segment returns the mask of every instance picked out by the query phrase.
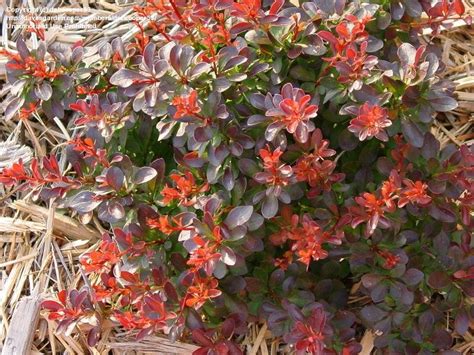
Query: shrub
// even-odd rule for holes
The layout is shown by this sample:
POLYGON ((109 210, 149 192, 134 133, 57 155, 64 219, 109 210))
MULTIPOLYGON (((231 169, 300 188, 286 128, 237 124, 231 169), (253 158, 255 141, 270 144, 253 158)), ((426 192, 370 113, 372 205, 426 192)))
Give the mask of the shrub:
POLYGON ((419 32, 428 28, 435 33, 463 16, 463 2, 416 0, 354 2, 313 0, 297 6, 285 1, 230 0, 204 1, 150 1, 134 10, 144 20, 136 23, 139 34, 125 44, 119 37, 87 51, 80 42, 69 48, 40 40, 35 48, 18 39, 18 53, 8 52, 8 81, 11 87, 5 114, 8 119, 60 118, 75 133, 65 149, 66 164, 59 164, 55 155, 16 164, 1 171, 0 181, 7 186, 18 185, 44 200, 55 199, 60 209, 71 209, 87 224, 95 214, 107 230, 98 248, 81 256, 81 264, 90 281, 82 290, 60 290, 57 300, 44 301, 49 317, 59 322, 58 331, 72 332, 77 327, 90 329, 88 340, 91 347, 99 338, 105 319, 136 333, 139 339, 160 331, 175 339, 192 340, 201 347, 195 354, 241 354, 238 342, 250 322, 267 322, 270 331, 300 352, 358 354, 363 328, 376 330, 375 346, 386 353, 429 353, 450 349, 453 335, 467 332, 474 317, 474 309, 467 298, 474 296, 474 263, 471 237, 474 220, 474 148, 448 145, 442 148, 429 129, 436 113, 456 109, 452 85, 438 77, 443 67, 436 46, 423 42, 419 32))

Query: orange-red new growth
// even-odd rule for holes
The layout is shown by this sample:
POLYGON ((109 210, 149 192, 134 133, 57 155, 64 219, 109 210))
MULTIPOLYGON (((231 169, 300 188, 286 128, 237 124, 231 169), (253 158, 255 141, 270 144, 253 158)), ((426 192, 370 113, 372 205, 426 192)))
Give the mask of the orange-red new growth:
POLYGON ((119 250, 115 242, 109 238, 104 238, 101 242, 98 250, 89 252, 83 255, 80 259, 80 261, 86 273, 99 272, 99 273, 106 272, 110 271, 113 266, 119 262, 122 255, 119 250))
POLYGON ((397 266, 400 261, 400 257, 388 251, 384 250, 377 250, 377 253, 384 261, 383 267, 386 269, 392 269, 397 266))
POLYGON ((89 95, 100 94, 106 92, 109 88, 109 86, 102 88, 91 88, 86 86, 80 85, 76 87, 76 93, 79 95, 89 95))
POLYGON ((293 258, 293 254, 291 251, 287 251, 283 254, 282 258, 275 258, 274 265, 274 266, 279 268, 282 270, 286 271, 291 263, 292 263, 293 258))
POLYGON ((201 110, 198 104, 197 99, 197 91, 193 90, 188 95, 178 96, 173 99, 172 103, 176 108, 177 110, 173 117, 173 118, 178 119, 187 116, 196 116, 201 110))
POLYGON ((36 78, 49 79, 53 79, 61 74, 61 69, 50 68, 45 62, 44 60, 40 60, 33 57, 28 57, 24 60, 19 56, 15 56, 12 58, 12 62, 8 62, 6 65, 6 68, 12 70, 19 70, 23 71, 25 75, 29 75, 36 78))
POLYGON ((196 183, 195 179, 193 175, 190 171, 186 171, 183 176, 175 173, 170 175, 170 177, 174 182, 176 187, 171 187, 168 185, 165 186, 161 192, 163 198, 162 202, 165 204, 168 204, 173 201, 178 200, 179 204, 186 206, 192 206, 196 201, 196 196, 201 193, 207 191, 209 188, 209 184, 205 183, 199 186, 196 183))
POLYGON ((10 186, 14 185, 22 180, 26 180, 30 178, 26 170, 21 158, 17 163, 13 163, 11 167, 5 167, 0 173, 0 183, 5 185, 10 186))
POLYGON ((190 230, 190 227, 183 226, 181 218, 172 217, 170 223, 170 217, 167 215, 162 215, 157 218, 149 218, 146 220, 147 226, 152 229, 156 229, 164 234, 169 235, 174 232, 185 230, 190 230))
POLYGON ((107 159, 107 153, 105 149, 96 149, 94 141, 90 138, 87 137, 85 138, 76 137, 69 142, 72 146, 74 151, 82 153, 84 158, 92 158, 94 161, 93 165, 95 166, 98 162, 104 167, 108 167, 111 165, 107 159))
POLYGON ((355 207, 351 208, 351 211, 354 215, 352 222, 352 227, 354 228, 358 225, 363 222, 367 222, 367 227, 366 231, 368 235, 371 235, 377 226, 379 222, 380 218, 384 216, 384 208, 385 203, 383 199, 379 199, 376 195, 371 193, 366 192, 359 196, 354 198, 356 202, 362 209, 361 211, 359 207, 355 207))
POLYGON ((327 319, 326 313, 322 307, 318 307, 313 309, 312 313, 308 319, 296 321, 293 328, 288 336, 295 340, 295 347, 298 353, 323 354, 325 347, 324 341, 326 337, 325 331, 327 319))
POLYGON ((304 95, 297 100, 286 98, 281 101, 279 105, 280 110, 283 112, 283 115, 277 116, 275 120, 282 122, 289 133, 295 133, 297 129, 301 122, 304 122, 316 116, 318 110, 318 106, 316 105, 309 104, 311 100, 311 95, 304 95))
POLYGON ((222 239, 221 230, 219 226, 214 227, 212 235, 213 239, 211 240, 205 240, 201 235, 196 235, 192 238, 197 247, 191 252, 191 256, 187 262, 187 264, 191 266, 191 270, 194 272, 201 270, 201 269, 205 271, 207 275, 211 275, 213 272, 217 261, 221 258, 221 254, 218 250, 222 243, 222 239))
POLYGON ((31 25, 25 30, 30 33, 35 33, 40 40, 44 41, 45 39, 45 26, 41 24, 40 20, 36 19, 30 19, 31 25))
POLYGON ((231 15, 240 17, 244 19, 255 21, 260 17, 261 9, 261 0, 241 0, 238 2, 234 2, 232 6, 232 10, 231 15))
POLYGON ((85 310, 83 306, 85 300, 87 296, 87 291, 83 291, 79 293, 75 290, 71 291, 69 296, 70 302, 68 302, 68 290, 62 290, 57 293, 57 298, 59 302, 51 300, 47 300, 42 302, 42 306, 50 311, 48 319, 53 320, 66 322, 71 323, 77 320, 85 315, 85 310), (75 297, 71 297, 72 294, 75 297))
POLYGON ((320 162, 314 159, 314 155, 309 154, 304 156, 299 160, 294 168, 294 172, 296 177, 298 181, 307 181, 311 187, 315 187, 319 186, 325 190, 329 189, 331 185, 328 183, 335 168, 336 164, 332 161, 327 160, 320 162))
POLYGON ((189 307, 194 307, 192 308, 198 309, 202 307, 204 303, 213 298, 219 297, 222 293, 221 291, 217 289, 218 285, 217 279, 210 277, 202 278, 196 274, 193 281, 193 285, 188 288, 185 304, 189 307))
POLYGON ((276 186, 285 186, 289 184, 291 175, 293 174, 292 168, 290 166, 280 162, 280 158, 283 152, 280 148, 278 148, 272 152, 268 148, 260 149, 259 154, 263 162, 264 172, 261 172, 255 175, 255 179, 261 183, 276 186))
POLYGON ((40 161, 35 158, 31 161, 30 168, 30 172, 26 169, 22 160, 20 159, 17 163, 13 163, 11 167, 7 167, 0 171, 0 183, 10 186, 22 182, 27 182, 32 188, 41 187, 53 183, 57 183, 61 185, 60 190, 65 191, 70 188, 77 187, 78 185, 78 181, 72 178, 62 175, 56 156, 52 155, 49 157, 43 157, 40 168, 40 161))
POLYGON ((19 118, 22 120, 26 120, 30 118, 35 111, 36 113, 36 111, 38 107, 38 102, 30 102, 27 106, 20 109, 19 114, 19 118))
POLYGON ((388 117, 388 110, 377 105, 373 105, 367 102, 359 108, 359 112, 357 117, 351 120, 348 130, 358 135, 359 139, 362 141, 368 138, 376 137, 378 139, 382 141, 388 141, 388 136, 384 129, 385 128, 391 126, 392 122, 388 117))
POLYGON ((414 182, 408 179, 404 179, 403 182, 406 187, 401 191, 400 199, 398 201, 398 207, 403 207, 409 203, 415 203, 423 206, 429 204, 431 201, 431 197, 427 193, 428 185, 420 181, 414 182))
MULTIPOLYGON (((291 251, 297 256, 298 260, 308 267, 312 260, 317 260, 324 259, 328 256, 328 252, 321 246, 325 243, 334 244, 340 244, 343 234, 332 230, 328 231, 324 231, 316 221, 312 220, 310 216, 305 214, 302 218, 295 214, 289 219, 287 215, 284 217, 289 225, 284 225, 280 231, 271 235, 270 239, 274 245, 281 245, 289 241, 291 242, 291 251)), ((275 265, 284 269, 291 261, 290 255, 285 253, 283 259, 276 259, 275 265)))

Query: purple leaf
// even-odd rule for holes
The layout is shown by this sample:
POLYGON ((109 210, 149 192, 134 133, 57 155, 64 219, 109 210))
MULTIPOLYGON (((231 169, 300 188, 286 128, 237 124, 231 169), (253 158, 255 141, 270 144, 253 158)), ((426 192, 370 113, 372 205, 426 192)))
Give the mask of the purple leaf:
POLYGON ((114 190, 118 191, 122 188, 124 181, 124 174, 121 169, 115 166, 112 167, 108 169, 105 177, 108 185, 114 189, 114 190))
POLYGON ((277 214, 278 210, 278 199, 273 195, 269 195, 271 196, 266 196, 262 204, 261 211, 264 218, 268 219, 272 218, 277 214))
POLYGON ((230 235, 229 240, 235 241, 244 238, 247 233, 247 227, 243 226, 239 226, 234 228, 230 231, 230 235))
POLYGON ((434 317, 432 312, 428 310, 423 313, 419 316, 418 322, 422 333, 427 334, 431 333, 434 323, 434 317))
POLYGON ((110 43, 106 43, 100 47, 99 50, 99 55, 100 55, 102 59, 108 60, 113 55, 113 51, 112 47, 110 43))
POLYGON ((96 207, 100 205, 102 201, 95 199, 95 194, 89 191, 81 191, 72 198, 68 203, 69 207, 73 209, 82 214, 87 213, 93 211, 96 207))
POLYGON ((272 122, 267 128, 265 132, 265 139, 268 141, 273 141, 278 133, 282 130, 283 126, 280 122, 272 122))
POLYGON ((184 162, 189 166, 195 168, 199 168, 203 166, 204 164, 204 160, 201 158, 197 156, 193 155, 185 155, 183 158, 184 162))
POLYGON ((406 10, 409 16, 416 18, 420 17, 422 13, 423 9, 420 4, 419 0, 404 0, 404 3, 406 7, 406 10))
POLYGON ((223 92, 227 90, 232 85, 230 81, 226 78, 224 77, 220 77, 214 80, 214 89, 218 92, 223 92))
POLYGON ((388 292, 388 286, 382 283, 380 283, 375 286, 370 293, 371 299, 372 297, 373 302, 377 303, 383 301, 388 292))
POLYGON ((336 11, 335 6, 335 0, 314 0, 314 2, 323 13, 323 14, 327 15, 331 15, 332 14, 336 11))
POLYGON ((233 188, 235 184, 235 179, 232 172, 232 169, 228 168, 226 168, 222 180, 223 185, 227 191, 231 191, 233 188))
POLYGON ((18 97, 10 101, 4 111, 5 119, 8 120, 14 117, 18 112, 21 108, 24 102, 24 98, 22 97, 18 97))
POLYGON ((449 332, 444 329, 438 328, 439 329, 435 329, 430 338, 433 344, 437 346, 440 349, 448 349, 451 347, 452 343, 452 338, 449 332))
POLYGON ((67 75, 60 75, 56 78, 55 83, 55 88, 56 86, 57 90, 64 91, 69 90, 74 84, 74 79, 71 77, 67 75))
POLYGON ((181 72, 180 60, 180 56, 182 51, 182 47, 179 45, 174 45, 171 50, 169 55, 170 63, 174 70, 179 73, 181 72))
POLYGON ((463 335, 468 331, 470 322, 469 320, 469 316, 465 310, 461 309, 458 313, 455 319, 455 324, 454 322, 456 332, 460 335, 462 336, 463 335))
POLYGON ((84 48, 82 47, 77 47, 73 49, 71 56, 71 62, 74 64, 78 64, 82 59, 84 55, 84 48))
POLYGON ((303 52, 308 55, 316 56, 320 56, 326 53, 327 49, 322 40, 317 34, 311 34, 313 35, 308 35, 307 39, 308 37, 309 44, 303 48, 303 52))
POLYGON ((424 140, 424 136, 420 129, 413 123, 406 120, 402 122, 402 131, 405 136, 407 141, 413 146, 417 148, 421 148, 423 145, 424 140))
POLYGON ((231 0, 217 0, 214 4, 214 9, 218 11, 221 11, 231 7, 233 3, 233 1, 231 0))
POLYGON ((210 162, 214 165, 218 166, 222 164, 222 163, 229 154, 230 153, 228 149, 225 145, 222 144, 217 147, 216 148, 212 147, 209 149, 208 154, 208 158, 210 162))
POLYGON ((172 300, 173 302, 177 302, 179 298, 176 289, 172 283, 168 281, 169 282, 166 282, 164 286, 164 290, 168 299, 172 300))
POLYGON ((241 172, 246 175, 252 177, 259 171, 259 168, 256 162, 250 159, 246 158, 245 158, 238 161, 238 165, 241 172))
POLYGON ((265 101, 265 96, 259 93, 251 93, 249 97, 250 102, 252 106, 260 110, 266 110, 265 101))
POLYGON ((227 265, 231 265, 229 266, 235 265, 236 261, 236 256, 233 250, 228 247, 224 246, 223 246, 220 251, 221 253, 221 260, 227 265))
POLYGON ((111 200, 108 205, 107 207, 107 211, 115 220, 119 220, 123 218, 125 216, 125 212, 124 208, 121 203, 118 202, 114 200, 111 200))
POLYGON ((458 106, 458 101, 453 98, 449 96, 446 95, 444 96, 433 98, 428 98, 430 104, 433 109, 440 112, 448 112, 453 110, 457 108, 458 106))
POLYGON ((50 99, 52 95, 52 88, 50 84, 46 82, 42 82, 42 83, 35 87, 34 92, 37 97, 42 100, 46 101, 50 99))
POLYGON ((30 52, 22 37, 21 36, 17 38, 16 44, 16 48, 18 52, 18 53, 22 59, 22 60, 26 60, 30 55, 30 52))
POLYGON ((456 221, 456 214, 452 210, 447 208, 448 207, 437 206, 433 204, 431 206, 430 204, 429 214, 435 219, 445 223, 455 223, 456 221))
POLYGON ((151 167, 140 167, 135 173, 131 181, 135 184, 143 184, 148 182, 152 180, 158 175, 157 170, 151 167))
POLYGON ((201 62, 195 65, 191 70, 189 74, 189 77, 191 80, 196 78, 205 73, 207 73, 209 72, 211 67, 209 63, 207 63, 201 62))
POLYGON ((253 211, 253 206, 239 206, 234 208, 233 208, 227 216, 224 222, 230 230, 238 226, 240 226, 246 223, 251 218, 253 211))
POLYGON ((222 335, 226 338, 230 338, 232 335, 234 331, 235 327, 235 323, 234 319, 230 318, 228 318, 222 323, 221 327, 221 331, 222 335))
POLYGON ((451 280, 449 276, 446 272, 440 271, 433 271, 429 276, 427 282, 429 286, 435 289, 441 289, 447 286, 451 283, 451 280))
POLYGON ((434 137, 434 135, 429 132, 425 134, 424 141, 421 152, 424 158, 427 159, 431 158, 435 158, 440 150, 440 144, 438 140, 434 137))
POLYGON ((223 69, 225 71, 237 66, 246 62, 247 62, 248 59, 246 57, 238 55, 239 56, 234 57, 227 62, 223 69))
POLYGON ((259 214, 257 213, 253 213, 250 219, 247 224, 247 226, 248 230, 252 231, 256 230, 262 226, 264 222, 264 218, 259 214))
POLYGON ((400 20, 403 16, 405 10, 404 5, 400 2, 402 1, 396 1, 391 3, 391 7, 390 12, 394 20, 400 20))
POLYGON ((409 268, 405 273, 402 278, 405 283, 409 286, 414 286, 418 284, 423 280, 424 274, 420 270, 413 268, 409 268))
POLYGON ((146 71, 150 72, 153 70, 154 64, 154 54, 156 49, 156 45, 151 42, 146 45, 146 46, 143 52, 143 61, 146 66, 148 70, 146 71))
POLYGON ((253 65, 249 73, 248 72, 249 76, 254 76, 259 73, 267 71, 270 67, 268 63, 259 63, 254 65, 253 65))
POLYGON ((94 347, 98 342, 100 337, 100 331, 99 327, 95 326, 97 327, 93 327, 89 332, 87 336, 87 342, 90 347, 94 347))
POLYGON ((156 170, 157 174, 157 179, 160 183, 163 180, 165 172, 166 164, 164 159, 163 158, 159 158, 150 163, 150 167, 151 167, 156 170))
POLYGON ((399 58, 402 65, 403 66, 409 65, 413 65, 415 62, 416 53, 416 49, 414 46, 409 43, 403 43, 398 49, 397 53, 399 58))
POLYGON ((169 67, 167 61, 163 60, 159 60, 155 62, 153 70, 155 78, 159 78, 161 77, 168 71, 169 67))
POLYGON ((129 69, 123 68, 118 71, 112 75, 110 79, 110 83, 114 85, 116 85, 120 87, 126 88, 134 84, 136 81, 145 80, 149 79, 149 78, 137 72, 133 71, 129 69))
POLYGON ((375 286, 383 280, 383 276, 375 274, 367 274, 363 276, 361 280, 364 287, 369 288, 369 289, 374 287, 375 286))
POLYGON ((373 324, 383 319, 387 314, 388 313, 384 311, 378 307, 374 305, 364 307, 361 311, 361 314, 362 318, 371 324, 373 324))
POLYGON ((197 127, 194 131, 194 139, 198 142, 203 143, 209 141, 212 137, 212 130, 207 127, 197 127))

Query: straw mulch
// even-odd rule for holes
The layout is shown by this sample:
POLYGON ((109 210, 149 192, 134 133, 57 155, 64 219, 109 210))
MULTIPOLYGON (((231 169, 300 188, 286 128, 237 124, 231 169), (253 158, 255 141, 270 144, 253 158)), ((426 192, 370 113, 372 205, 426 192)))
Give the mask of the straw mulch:
MULTIPOLYGON (((63 211, 56 211, 54 203, 47 206, 36 204, 27 193, 14 191, 7 194, 0 185, 0 340, 3 345, 3 354, 19 354, 31 350, 31 354, 66 352, 71 355, 88 353, 85 337, 80 334, 69 336, 55 334, 55 325, 47 320, 39 311, 39 303, 42 298, 61 289, 82 286, 86 281, 79 267, 78 257, 83 253, 94 248, 103 230, 97 220, 87 228, 63 211)), ((74 1, 42 0, 6 0, 0 7, 1 28, 0 45, 14 51, 15 41, 21 32, 20 28, 9 28, 11 21, 4 20, 9 8, 46 6, 57 9, 56 14, 73 14, 81 24, 95 24, 97 28, 74 29, 58 28, 46 30, 47 40, 71 44, 79 40, 88 45, 93 45, 117 36, 129 39, 135 34, 136 28, 122 18, 131 11, 132 2, 125 0, 74 1), (113 20, 96 20, 97 16, 105 17, 115 15, 113 20), (85 9, 81 13, 70 9, 85 9)), ((474 28, 460 24, 433 39, 428 33, 425 38, 440 44, 447 68, 444 75, 455 83, 459 104, 458 109, 437 118, 433 130, 443 145, 448 144, 474 143, 474 43, 472 39, 474 28)), ((41 156, 48 152, 54 152, 61 155, 62 148, 61 144, 69 138, 68 132, 59 120, 52 122, 33 121, 23 122, 7 121, 0 119, 0 169, 19 158, 27 161, 34 155, 41 156)), ((115 354, 173 353, 190 354, 196 347, 188 344, 170 343, 165 338, 151 337, 138 343, 134 339, 132 334, 119 333, 108 327, 104 332, 102 341, 92 353, 104 354, 111 350, 115 354)), ((282 348, 278 339, 272 338, 265 325, 250 325, 247 337, 241 341, 249 354, 275 354, 289 351, 282 348)), ((474 348, 474 335, 466 334, 463 339, 457 339, 454 349, 466 354, 471 354, 474 348)), ((364 354, 370 354, 373 347, 373 334, 367 330, 362 339, 364 354)), ((5 58, 0 58, 0 81, 5 78, 5 58)), ((9 88, 2 83, 0 94, 0 104, 9 88)), ((474 1, 470 0, 470 10, 474 13, 474 1)))

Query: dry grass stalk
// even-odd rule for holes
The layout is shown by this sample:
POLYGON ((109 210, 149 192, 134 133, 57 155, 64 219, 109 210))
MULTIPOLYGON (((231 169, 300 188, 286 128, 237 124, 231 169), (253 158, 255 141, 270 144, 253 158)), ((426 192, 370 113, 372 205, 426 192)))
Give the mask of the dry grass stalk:
POLYGON ((198 348, 197 346, 180 342, 170 342, 166 337, 151 336, 139 342, 134 340, 133 336, 119 334, 119 335, 110 338, 106 345, 114 354, 123 355, 154 353, 165 354, 179 354, 186 355, 191 353, 198 348))
MULTIPOLYGON (((100 234, 88 227, 83 225, 78 221, 67 216, 56 213, 54 215, 54 234, 67 236, 69 239, 88 240, 96 240, 100 238, 100 234)), ((41 220, 41 219, 45 220, 50 212, 46 208, 20 200, 13 202, 10 206, 16 210, 27 213, 34 218, 41 220)))
POLYGON ((18 303, 13 313, 12 320, 9 327, 8 333, 4 342, 2 351, 2 355, 9 355, 13 354, 24 355, 29 354, 31 349, 31 345, 36 328, 39 316, 40 300, 38 293, 38 287, 31 296, 24 296, 18 303))
POLYGON ((370 355, 374 347, 374 342, 375 336, 374 332, 370 330, 366 330, 361 340, 362 349, 360 353, 360 355, 370 355))

